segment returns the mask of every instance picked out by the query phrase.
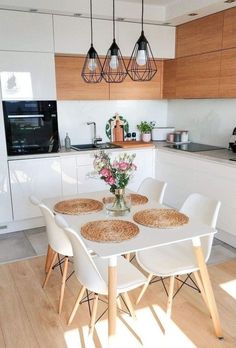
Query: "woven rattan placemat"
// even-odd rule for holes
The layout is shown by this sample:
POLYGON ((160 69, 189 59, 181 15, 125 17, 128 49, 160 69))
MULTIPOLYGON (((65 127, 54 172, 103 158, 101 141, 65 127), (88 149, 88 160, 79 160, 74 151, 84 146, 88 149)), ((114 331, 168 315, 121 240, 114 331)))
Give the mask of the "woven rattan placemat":
POLYGON ((134 221, 142 225, 149 226, 147 227, 162 228, 172 228, 180 226, 185 224, 188 223, 189 219, 187 216, 173 209, 149 209, 147 210, 143 210, 136 213, 135 213, 133 217, 134 221))
POLYGON ((82 226, 81 231, 82 236, 87 239, 92 241, 101 242, 121 242, 132 238, 136 236, 139 232, 139 227, 135 224, 131 222, 127 221, 119 220, 100 220, 98 221, 89 222, 82 226))
POLYGON ((96 200, 84 198, 80 198, 78 199, 73 199, 61 201, 55 204, 54 209, 54 211, 62 214, 75 215, 89 213, 97 212, 102 210, 104 205, 100 202, 96 200))
MULTIPOLYGON (((131 193, 132 194, 128 194, 131 198, 131 203, 133 206, 138 205, 146 204, 148 202, 148 198, 145 196, 139 194, 135 194, 131 193)), ((115 197, 109 196, 108 197, 104 197, 103 200, 104 205, 106 203, 112 203, 114 201, 115 197)))

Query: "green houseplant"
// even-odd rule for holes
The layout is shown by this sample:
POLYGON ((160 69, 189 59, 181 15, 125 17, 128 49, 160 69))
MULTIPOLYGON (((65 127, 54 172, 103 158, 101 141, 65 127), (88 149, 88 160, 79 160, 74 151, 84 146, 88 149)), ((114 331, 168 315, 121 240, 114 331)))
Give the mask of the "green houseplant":
POLYGON ((149 142, 151 139, 151 132, 154 127, 156 123, 155 121, 148 122, 146 121, 141 121, 141 123, 137 125, 138 130, 141 132, 141 140, 145 142, 149 142))

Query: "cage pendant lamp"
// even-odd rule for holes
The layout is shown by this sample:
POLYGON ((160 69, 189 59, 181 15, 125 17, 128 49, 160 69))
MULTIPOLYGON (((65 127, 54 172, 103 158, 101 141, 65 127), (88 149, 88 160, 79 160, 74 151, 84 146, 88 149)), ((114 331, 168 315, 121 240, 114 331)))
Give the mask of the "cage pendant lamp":
POLYGON ((115 37, 115 0, 113 0, 113 41, 108 51, 103 65, 102 72, 102 76, 107 83, 119 83, 123 82, 127 75, 127 71, 124 60, 122 56, 121 52, 116 42, 115 37))
POLYGON ((93 45, 93 28, 92 7, 92 0, 90 0, 90 14, 91 34, 91 45, 86 56, 82 70, 81 76, 86 83, 100 83, 102 79, 102 66, 98 55, 93 45))
POLYGON ((134 81, 149 81, 153 78, 157 71, 157 68, 150 45, 144 34, 143 26, 144 10, 144 0, 142 0, 142 13, 141 24, 142 28, 140 36, 134 47, 133 51, 128 64, 127 71, 130 77, 134 81))

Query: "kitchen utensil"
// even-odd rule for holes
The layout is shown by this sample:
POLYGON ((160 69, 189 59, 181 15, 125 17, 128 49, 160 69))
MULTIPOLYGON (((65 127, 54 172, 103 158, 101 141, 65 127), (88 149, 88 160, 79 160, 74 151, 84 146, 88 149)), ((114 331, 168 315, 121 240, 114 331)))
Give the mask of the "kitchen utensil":
MULTIPOLYGON (((113 117, 109 119, 107 123, 106 122, 105 131, 107 136, 110 140, 111 142, 112 140, 112 132, 111 128, 112 122, 113 124, 116 119, 116 115, 113 116, 113 117)), ((129 131, 129 125, 127 121, 123 116, 119 116, 120 120, 123 121, 123 127, 124 133, 124 137, 126 137, 126 136, 129 131)))

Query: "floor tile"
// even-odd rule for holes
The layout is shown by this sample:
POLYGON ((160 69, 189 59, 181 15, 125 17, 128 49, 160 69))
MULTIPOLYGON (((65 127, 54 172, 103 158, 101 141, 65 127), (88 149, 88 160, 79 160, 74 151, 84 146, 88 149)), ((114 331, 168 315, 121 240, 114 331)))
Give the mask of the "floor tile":
POLYGON ((48 241, 47 236, 45 231, 41 232, 26 234, 26 238, 28 239, 31 244, 37 255, 45 255, 47 251, 48 243, 48 241))
POLYGON ((0 263, 11 262, 17 260, 31 257, 36 256, 36 253, 30 243, 22 232, 17 232, 17 234, 13 233, 15 234, 10 239, 8 235, 7 238, 1 238, 0 241, 0 263))

